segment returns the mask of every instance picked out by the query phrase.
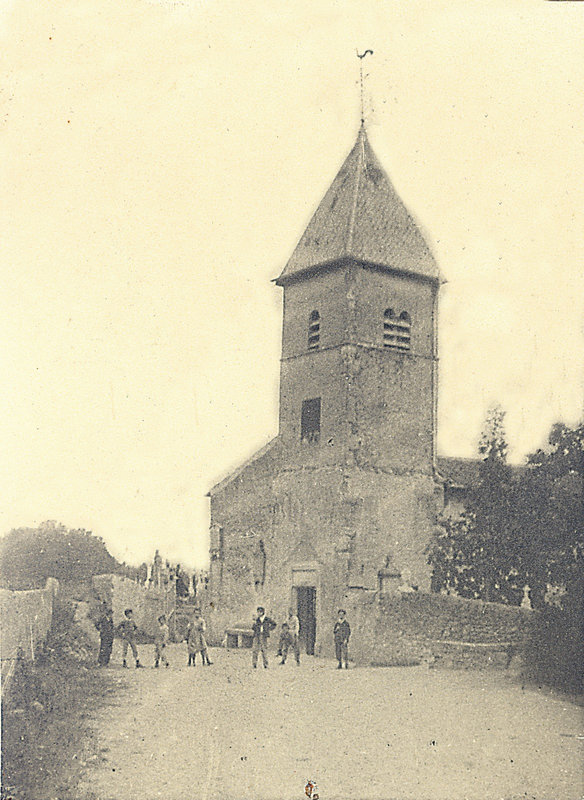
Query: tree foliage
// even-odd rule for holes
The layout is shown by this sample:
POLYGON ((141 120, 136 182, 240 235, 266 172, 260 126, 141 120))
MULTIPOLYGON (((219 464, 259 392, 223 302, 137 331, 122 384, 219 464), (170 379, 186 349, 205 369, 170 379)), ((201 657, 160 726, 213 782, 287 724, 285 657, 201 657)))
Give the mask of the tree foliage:
POLYGON ((504 413, 497 408, 489 412, 479 447, 481 458, 477 485, 469 488, 464 511, 460 516, 442 516, 429 558, 433 568, 433 590, 444 590, 466 597, 516 604, 520 604, 524 586, 528 585, 533 606, 542 606, 549 585, 561 587, 564 603, 577 602, 582 595, 582 567, 584 552, 584 424, 572 429, 562 424, 554 425, 549 437, 549 446, 529 456, 526 467, 513 471, 506 462, 507 447, 504 430, 504 413))
POLYGON ((88 580, 93 575, 120 571, 120 564, 108 551, 102 539, 83 529, 67 529, 64 525, 50 521, 42 524, 37 528, 22 528, 13 530, 0 540, 0 574, 3 586, 12 589, 26 589, 41 588, 49 577, 54 577, 63 582, 88 580))
POLYGON ((527 582, 532 588, 532 596, 536 604, 541 605, 548 584, 564 588, 564 603, 579 602, 582 597, 584 545, 584 423, 574 428, 559 424, 553 426, 549 438, 549 447, 537 451, 528 457, 527 468, 522 475, 514 497, 513 516, 511 522, 511 534, 516 541, 516 547, 521 557, 521 566, 527 582))

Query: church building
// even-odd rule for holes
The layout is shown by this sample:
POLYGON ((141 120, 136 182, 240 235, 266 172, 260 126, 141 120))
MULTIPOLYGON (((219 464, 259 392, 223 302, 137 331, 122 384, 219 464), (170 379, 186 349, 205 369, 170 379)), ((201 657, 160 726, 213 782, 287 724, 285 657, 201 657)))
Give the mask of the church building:
POLYGON ((332 623, 348 589, 377 590, 381 581, 410 584, 421 592, 430 592, 430 570, 426 554, 444 499, 445 474, 452 459, 438 465, 435 447, 437 375, 437 305, 441 276, 431 251, 373 151, 362 125, 357 140, 276 282, 283 291, 283 323, 278 436, 210 491, 211 527, 209 599, 213 610, 208 614, 211 634, 218 641, 230 627, 249 626, 255 607, 262 604, 270 615, 282 621, 289 607, 297 608, 305 652, 329 654, 332 649, 332 623))

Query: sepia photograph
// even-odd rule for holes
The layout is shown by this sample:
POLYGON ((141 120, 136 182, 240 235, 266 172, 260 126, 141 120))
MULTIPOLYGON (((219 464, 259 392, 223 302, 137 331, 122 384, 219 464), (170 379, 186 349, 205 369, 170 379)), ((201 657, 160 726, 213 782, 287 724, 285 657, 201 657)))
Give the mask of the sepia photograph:
POLYGON ((291 4, 262 0, 4 0, 0 5, 1 81, 2 491, 0 510, 1 800, 583 800, 584 792, 584 3, 577 0, 298 0, 291 4))

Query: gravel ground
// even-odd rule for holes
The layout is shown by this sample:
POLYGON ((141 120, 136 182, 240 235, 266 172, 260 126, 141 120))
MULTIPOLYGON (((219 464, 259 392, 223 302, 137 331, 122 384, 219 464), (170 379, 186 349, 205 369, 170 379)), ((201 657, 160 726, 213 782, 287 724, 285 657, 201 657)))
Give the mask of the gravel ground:
POLYGON ((187 668, 185 646, 175 645, 169 648, 170 669, 153 670, 151 647, 141 648, 143 662, 149 669, 121 671, 118 651, 108 672, 113 683, 125 676, 113 701, 92 724, 106 758, 90 766, 78 795, 81 800, 99 800, 249 798, 255 800, 302 800, 307 779, 317 782, 320 800, 370 799, 429 800, 580 800, 583 796, 584 718, 580 707, 549 691, 522 687, 498 672, 433 671, 422 668, 356 668, 339 672, 331 661, 305 657, 299 667, 292 661, 281 667, 273 655, 268 670, 251 668, 251 651, 211 650, 212 667, 187 668))

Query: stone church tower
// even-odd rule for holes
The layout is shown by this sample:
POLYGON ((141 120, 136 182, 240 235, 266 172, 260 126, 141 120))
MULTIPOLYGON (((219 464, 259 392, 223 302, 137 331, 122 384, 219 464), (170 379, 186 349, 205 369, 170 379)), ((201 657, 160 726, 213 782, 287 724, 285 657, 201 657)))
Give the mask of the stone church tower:
POLYGON ((428 246, 374 154, 363 129, 276 283, 283 288, 284 302, 278 436, 249 461, 211 490, 211 561, 210 598, 214 606, 209 621, 216 640, 230 627, 249 624, 251 613, 259 603, 280 620, 290 605, 298 609, 306 652, 328 652, 331 647, 330 631, 336 610, 348 588, 375 591, 381 576, 430 591, 426 549, 435 523, 440 488, 435 478, 436 316, 440 274, 428 246))

